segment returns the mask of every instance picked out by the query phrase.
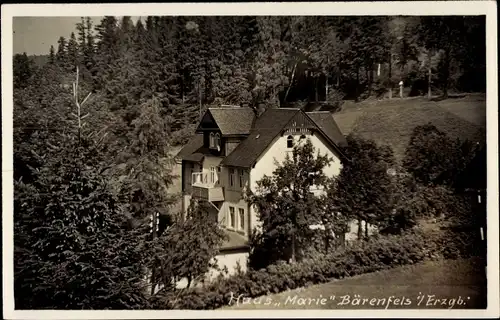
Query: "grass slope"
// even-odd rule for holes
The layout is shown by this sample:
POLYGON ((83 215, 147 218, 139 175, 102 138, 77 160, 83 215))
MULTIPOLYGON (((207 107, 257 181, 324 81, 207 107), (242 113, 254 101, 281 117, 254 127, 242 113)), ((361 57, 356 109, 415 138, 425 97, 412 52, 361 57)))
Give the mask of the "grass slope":
POLYGON ((441 309, 453 308, 472 309, 486 308, 486 280, 484 262, 478 259, 469 259, 467 260, 455 260, 433 261, 371 273, 303 288, 263 297, 259 300, 244 304, 242 298, 239 305, 235 303, 225 309, 382 309, 386 308, 391 309, 401 308, 412 309, 436 308, 441 309), (385 301, 379 300, 372 306, 367 302, 374 298, 379 299, 388 298, 393 295, 393 300, 400 299, 399 305, 385 301), (365 299, 365 305, 353 305, 352 301, 357 294, 361 300, 365 299), (446 299, 445 306, 442 300, 434 305, 436 299, 446 299), (342 301, 347 302, 347 295, 351 302, 343 305, 342 301), (463 304, 458 304, 458 297, 462 298, 463 304), (318 303, 321 298, 325 298, 324 303, 318 303), (400 305, 402 301, 406 301, 407 305, 400 305), (310 298, 315 300, 306 300, 310 298))
POLYGON ((449 99, 436 102, 421 98, 398 99, 379 101, 369 101, 358 103, 346 103, 341 112, 333 115, 343 133, 347 135, 352 132, 373 140, 380 144, 385 144, 392 147, 398 160, 402 158, 414 127, 430 122, 453 138, 468 139, 482 143, 485 139, 486 104, 484 95, 472 95, 457 99, 449 99))

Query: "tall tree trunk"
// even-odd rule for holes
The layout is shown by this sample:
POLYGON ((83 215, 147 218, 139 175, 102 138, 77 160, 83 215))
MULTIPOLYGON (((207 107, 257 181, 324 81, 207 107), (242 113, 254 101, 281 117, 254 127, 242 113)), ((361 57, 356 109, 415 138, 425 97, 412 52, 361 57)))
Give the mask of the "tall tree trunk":
POLYGON ((295 230, 293 230, 292 233, 292 237, 291 250, 292 248, 291 257, 291 262, 294 263, 295 263, 296 259, 296 255, 295 240, 295 230))
POLYGON ((366 81, 368 84, 368 94, 370 90, 370 83, 369 74, 369 70, 367 66, 365 64, 365 75, 366 81))
POLYGON ((342 68, 338 67, 337 74, 337 80, 336 85, 337 89, 338 89, 340 85, 341 69, 342 68))
POLYGON ((286 102, 287 97, 291 88, 293 84, 295 73, 298 62, 296 62, 292 70, 292 72, 290 82, 284 97, 284 102, 286 102))
POLYGON ((371 97, 373 86, 374 75, 373 64, 370 64, 369 79, 369 97, 371 97))
POLYGON ((392 52, 390 52, 389 57, 389 63, 388 68, 389 66, 388 75, 388 84, 389 88, 388 89, 389 99, 392 99, 393 84, 392 83, 392 52))
POLYGON ((151 272, 151 291, 150 293, 152 297, 155 293, 155 291, 156 283, 155 285, 156 279, 156 275, 154 265, 151 272))
POLYGON ((358 219, 358 225, 357 236, 358 240, 361 240, 363 235, 362 221, 359 217, 358 219))
POLYGON ((365 222, 365 230, 364 228, 365 234, 365 239, 368 239, 368 225, 369 227, 368 222, 365 222))
POLYGON ((358 102, 359 100, 359 71, 359 66, 357 66, 356 69, 356 75, 355 92, 355 101, 358 102))
POLYGON ((451 48, 447 48, 445 51, 445 57, 444 73, 443 92, 443 98, 448 98, 449 77, 449 72, 451 56, 450 49, 451 48))
POLYGON ((316 76, 315 81, 315 102, 318 102, 318 83, 319 77, 316 76))
POLYGON ((325 73, 325 101, 328 101, 329 88, 328 79, 328 75, 329 74, 325 73))
POLYGON ((201 82, 201 78, 198 83, 198 88, 199 98, 198 96, 199 102, 199 117, 201 120, 202 114, 202 99, 201 82))
POLYGON ((432 56, 430 51, 428 54, 428 90, 428 98, 431 99, 432 97, 432 91, 431 87, 432 79, 432 69, 431 60, 432 56))

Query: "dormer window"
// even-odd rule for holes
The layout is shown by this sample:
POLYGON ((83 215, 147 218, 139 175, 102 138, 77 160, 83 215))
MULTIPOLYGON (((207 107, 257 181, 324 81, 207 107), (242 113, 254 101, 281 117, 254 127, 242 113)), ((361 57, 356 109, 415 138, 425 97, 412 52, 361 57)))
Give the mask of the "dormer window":
POLYGON ((220 135, 221 134, 212 132, 210 133, 209 142, 209 148, 211 149, 215 149, 220 150, 221 144, 221 140, 220 135))
POLYGON ((209 146, 210 148, 214 148, 215 146, 215 136, 213 132, 211 132, 210 135, 209 142, 209 146))
POLYGON ((221 143, 221 139, 219 133, 216 133, 215 135, 214 148, 218 149, 219 151, 220 149, 221 143))
POLYGON ((294 141, 293 136, 289 135, 287 138, 287 148, 293 148, 294 144, 294 141))

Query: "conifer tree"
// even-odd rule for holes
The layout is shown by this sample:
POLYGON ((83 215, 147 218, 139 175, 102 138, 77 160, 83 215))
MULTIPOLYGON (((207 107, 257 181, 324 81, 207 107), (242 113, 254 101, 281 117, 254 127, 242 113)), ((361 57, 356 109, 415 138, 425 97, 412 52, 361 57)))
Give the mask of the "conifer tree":
POLYGON ((72 32, 70 36, 70 38, 67 45, 67 59, 66 64, 67 62, 68 71, 74 71, 77 65, 78 67, 79 63, 79 52, 78 45, 74 32, 72 32))
POLYGON ((64 66, 65 62, 66 64, 67 57, 66 59, 67 53, 67 45, 65 37, 61 36, 58 40, 58 47, 56 55, 56 60, 60 66, 64 66))
POLYGON ((55 52, 54 47, 55 46, 51 45, 49 53, 49 62, 50 64, 54 64, 55 62, 55 52))
POLYGON ((15 216, 15 307, 22 309, 142 309, 148 306, 144 293, 143 266, 145 249, 143 231, 128 227, 126 212, 110 189, 106 176, 102 174, 103 137, 84 125, 86 116, 83 109, 90 95, 83 99, 78 94, 78 85, 74 84, 74 102, 73 125, 68 131, 61 131, 57 145, 47 143, 44 153, 37 156, 43 157, 42 166, 35 171, 33 182, 25 184, 21 181, 16 181, 15 216))

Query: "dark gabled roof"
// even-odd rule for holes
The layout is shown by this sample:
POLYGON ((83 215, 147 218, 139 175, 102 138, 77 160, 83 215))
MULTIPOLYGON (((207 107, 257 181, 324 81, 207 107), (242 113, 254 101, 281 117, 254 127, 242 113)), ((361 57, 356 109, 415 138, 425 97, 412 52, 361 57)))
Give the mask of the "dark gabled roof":
POLYGON ((221 131, 222 135, 246 135, 250 133, 255 117, 253 109, 246 107, 222 107, 220 108, 209 108, 207 112, 209 112, 215 121, 217 125, 221 131))
MULTIPOLYGON (((248 167, 253 166, 258 158, 294 117, 301 111, 295 108, 278 108, 267 110, 259 117, 255 121, 253 127, 249 132, 249 135, 228 155, 222 160, 221 165, 227 166, 248 167)), ((346 145, 346 141, 335 122, 331 113, 327 112, 308 112, 307 115, 329 140, 337 147, 346 145)), ((213 116, 215 114, 214 118, 221 129, 225 128, 226 132, 231 132, 231 134, 241 134, 248 129, 238 131, 234 130, 230 131, 228 129, 231 123, 230 115, 242 115, 246 117, 247 125, 250 118, 249 113, 250 110, 252 122, 254 121, 254 114, 252 109, 248 108, 214 108, 209 110, 213 116)), ((203 145, 203 134, 195 134, 176 156, 182 160, 199 162, 203 160, 204 155, 210 153, 203 145)), ((235 119, 233 122, 240 125, 245 121, 240 122, 235 119)))
POLYGON ((183 160, 199 162, 203 159, 203 154, 197 151, 203 147, 203 134, 195 134, 188 142, 177 154, 175 158, 183 160))
POLYGON ((340 147, 343 147, 347 145, 346 139, 340 130, 333 117, 332 113, 328 111, 316 111, 314 112, 308 112, 306 113, 316 124, 333 143, 340 147))
POLYGON ((295 114, 301 110, 297 109, 282 109, 267 109, 260 117, 256 119, 254 127, 247 138, 240 143, 231 153, 222 160, 221 164, 227 166, 251 167, 257 159, 265 150, 282 130, 286 124, 290 121, 295 114))

